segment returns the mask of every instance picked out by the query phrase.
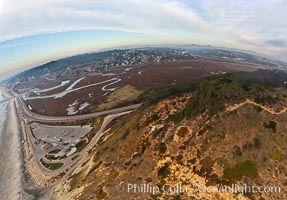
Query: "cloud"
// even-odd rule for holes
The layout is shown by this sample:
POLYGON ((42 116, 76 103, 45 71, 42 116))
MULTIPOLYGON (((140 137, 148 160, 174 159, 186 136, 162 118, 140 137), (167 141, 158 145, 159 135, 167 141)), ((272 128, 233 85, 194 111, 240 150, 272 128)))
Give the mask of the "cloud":
POLYGON ((4 0, 0 0, 0 15, 3 11, 4 3, 4 0))
POLYGON ((273 40, 267 40, 266 43, 280 48, 286 48, 287 47, 286 42, 285 40, 278 40, 280 39, 276 40, 275 39, 273 40))
POLYGON ((113 29, 174 35, 175 32, 182 32, 190 34, 196 34, 204 36, 214 36, 218 38, 223 37, 231 40, 241 38, 239 37, 264 39, 265 36, 272 37, 281 34, 285 34, 287 30, 287 24, 286 20, 281 20, 287 17, 284 10, 287 6, 287 2, 283 0, 256 0, 252 1, 242 0, 235 1, 229 0, 195 0, 191 2, 184 0, 180 1, 164 0, 123 0, 119 1, 115 0, 64 0, 60 1, 56 0, 10 0, 4 2, 4 11, 1 15, 0 22, 1 31, 0 34, 0 40, 27 35, 52 31, 94 29, 113 29))
POLYGON ((287 37, 287 19, 287 13, 285 10, 287 6, 287 0, 235 0, 167 0, 92 0, 21 0, 0 0, 0 41, 26 36, 47 33, 54 33, 72 30, 120 30, 130 32, 140 32, 156 36, 170 43, 182 42, 191 43, 199 43, 231 47, 257 51, 271 55, 282 57, 286 51, 287 37))
POLYGON ((111 0, 98 0, 94 1, 90 0, 79 1, 71 0, 70 1, 46 0, 42 1, 28 0, 17 1, 15 0, 10 0, 6 2, 5 10, 0 19, 0 25, 1 29, 0 36, 0 40, 32 34, 52 31, 69 30, 98 29, 112 29, 132 31, 139 31, 153 33, 159 33, 166 34, 170 30, 192 30, 196 32, 203 30, 206 24, 198 15, 189 8, 185 8, 183 3, 172 1, 154 1, 148 0, 144 1, 126 0, 119 1, 111 0))
POLYGON ((287 21, 285 20, 287 16, 286 9, 287 5, 287 1, 281 0, 256 0, 252 1, 246 0, 229 1, 223 0, 215 0, 211 1, 207 0, 194 0, 200 2, 201 7, 212 25, 217 28, 216 32, 223 35, 221 36, 228 38, 229 41, 232 41, 232 45, 242 48, 248 48, 248 49, 275 55, 281 50, 281 52, 286 52, 286 49, 282 49, 283 46, 280 47, 272 43, 265 41, 272 41, 280 39, 282 44, 287 42, 286 33, 287 35, 287 21))

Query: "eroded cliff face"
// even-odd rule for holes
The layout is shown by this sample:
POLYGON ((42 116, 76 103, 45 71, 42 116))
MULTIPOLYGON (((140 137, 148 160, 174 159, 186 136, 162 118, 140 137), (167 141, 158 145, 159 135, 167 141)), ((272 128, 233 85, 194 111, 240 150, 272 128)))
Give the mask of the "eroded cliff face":
POLYGON ((185 94, 162 100, 154 105, 145 105, 139 110, 127 116, 122 117, 113 122, 107 136, 88 154, 76 165, 72 173, 65 177, 54 189, 54 194, 57 199, 186 199, 194 198, 200 199, 286 199, 286 179, 287 171, 286 167, 287 115, 283 107, 273 109, 272 104, 262 105, 245 99, 235 104, 227 104, 224 110, 213 115, 209 115, 207 111, 189 118, 184 117, 179 119, 175 118, 176 114, 184 110, 189 99, 193 98, 192 94, 185 94), (248 192, 243 194, 242 188, 236 189, 238 185, 245 186, 254 186, 277 187, 268 192, 248 192), (227 187, 234 189, 227 191, 227 187))
MULTIPOLYGON (((175 90, 163 90, 174 94, 163 94, 169 98, 155 97, 156 101, 144 104, 140 109, 128 115, 118 118, 111 123, 104 138, 76 164, 71 169, 60 181, 54 189, 54 196, 59 199, 191 199, 286 199, 286 181, 287 171, 286 167, 287 117, 287 92, 286 87, 279 83, 272 86, 260 80, 263 74, 259 73, 260 82, 253 85, 254 75, 249 79, 239 80, 241 76, 236 77, 230 76, 201 81, 194 91, 185 93, 174 93, 175 90)), ((270 82, 276 80, 271 76, 270 82)))

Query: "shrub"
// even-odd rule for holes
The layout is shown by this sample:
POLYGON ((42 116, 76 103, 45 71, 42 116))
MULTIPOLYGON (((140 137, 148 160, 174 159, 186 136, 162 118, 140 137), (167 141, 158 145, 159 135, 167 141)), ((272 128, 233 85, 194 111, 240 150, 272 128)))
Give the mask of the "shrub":
POLYGON ((169 169, 169 165, 166 163, 165 165, 158 170, 158 176, 162 178, 164 178, 168 177, 168 176, 170 173, 169 169))
POLYGON ((161 142, 159 145, 159 152, 160 154, 164 154, 166 152, 167 148, 165 143, 161 142))
POLYGON ((177 135, 180 137, 185 137, 188 132, 188 128, 186 127, 182 127, 178 130, 177 135))
POLYGON ((264 122, 263 126, 268 129, 272 129, 273 133, 275 133, 277 129, 277 123, 274 121, 269 121, 268 123, 264 122))
POLYGON ((271 156, 272 159, 277 161, 282 162, 283 161, 283 157, 282 153, 278 150, 276 150, 271 156))
POLYGON ((235 145, 235 147, 234 145, 232 151, 233 157, 240 157, 242 154, 241 150, 239 146, 235 145))
POLYGON ((255 164, 251 161, 248 160, 241 163, 239 163, 232 167, 226 167, 223 172, 224 173, 223 177, 231 181, 237 181, 241 180, 243 176, 245 176, 251 178, 255 178, 258 174, 257 168, 255 164))

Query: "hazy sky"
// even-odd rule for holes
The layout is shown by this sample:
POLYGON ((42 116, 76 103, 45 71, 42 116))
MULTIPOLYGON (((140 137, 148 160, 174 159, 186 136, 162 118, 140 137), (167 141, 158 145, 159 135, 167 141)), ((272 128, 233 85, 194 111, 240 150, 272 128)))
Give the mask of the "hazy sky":
POLYGON ((5 76, 50 60, 85 52, 124 45, 159 44, 206 44, 251 50, 266 54, 287 61, 287 0, 281 0, 177 0, 82 0, 0 0, 0 77, 5 76))

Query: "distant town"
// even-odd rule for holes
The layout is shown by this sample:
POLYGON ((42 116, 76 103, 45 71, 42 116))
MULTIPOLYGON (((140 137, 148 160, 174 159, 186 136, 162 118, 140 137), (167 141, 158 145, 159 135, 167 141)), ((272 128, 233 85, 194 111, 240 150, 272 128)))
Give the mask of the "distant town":
POLYGON ((140 49, 112 50, 87 54, 83 54, 54 61, 48 63, 43 65, 26 71, 13 78, 13 82, 17 81, 22 83, 26 81, 32 81, 35 79, 39 79, 43 78, 49 81, 52 81, 60 78, 63 79, 69 79, 73 77, 85 75, 91 75, 97 72, 102 72, 107 70, 132 66, 132 67, 144 65, 153 63, 174 62, 182 60, 187 60, 204 59, 208 58, 213 59, 237 62, 248 62, 254 64, 263 65, 278 68, 283 68, 287 66, 286 63, 242 52, 232 51, 223 49, 200 47, 184 48, 144 48, 140 49))

